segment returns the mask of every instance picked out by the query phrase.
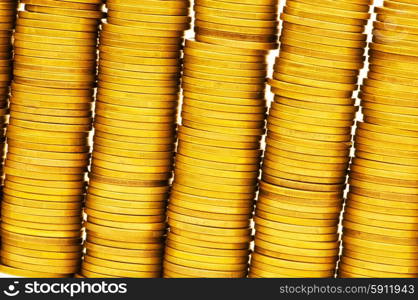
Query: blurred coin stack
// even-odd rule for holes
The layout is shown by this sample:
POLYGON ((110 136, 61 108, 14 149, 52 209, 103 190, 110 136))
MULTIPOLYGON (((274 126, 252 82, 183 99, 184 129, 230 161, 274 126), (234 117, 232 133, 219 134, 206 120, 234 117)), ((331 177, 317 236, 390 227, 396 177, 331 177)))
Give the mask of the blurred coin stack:
POLYGON ((67 277, 78 271, 81 260, 81 232, 82 218, 81 211, 85 190, 85 174, 89 161, 89 147, 88 138, 91 127, 91 108, 96 77, 96 49, 98 24, 102 16, 100 0, 67 1, 45 0, 23 0, 26 9, 20 12, 17 22, 14 47, 15 57, 10 110, 10 123, 7 130, 8 153, 5 165, 5 183, 1 214, 2 222, 1 272, 28 277, 67 277))
POLYGON ((12 43, 11 45, 13 31, 15 24, 18 2, 17 0, 0 0, 0 126, 1 130, 0 137, 0 174, 2 171, 2 165, 4 156, 5 128, 7 123, 8 113, 9 88, 12 74, 12 43))
POLYGON ((384 2, 384 7, 376 8, 377 20, 374 24, 373 42, 370 46, 370 66, 368 77, 364 82, 360 96, 365 121, 359 123, 355 139, 356 154, 351 167, 349 184, 350 189, 343 221, 343 253, 339 267, 339 277, 385 277, 394 278, 417 277, 418 273, 418 98, 418 7, 417 1, 393 0, 384 2))
POLYGON ((281 35, 281 51, 276 60, 273 77, 269 82, 275 97, 269 114, 268 123, 267 145, 263 165, 263 173, 255 219, 255 252, 252 256, 250 277, 333 277, 339 252, 338 225, 343 199, 351 140, 351 129, 356 112, 355 101, 352 97, 357 88, 358 72, 363 66, 366 36, 363 32, 369 18, 369 0, 343 1, 313 0, 288 0, 281 16, 283 27, 281 35))
POLYGON ((164 276, 173 278, 184 277, 224 277, 247 277, 249 252, 252 235, 250 224, 258 182, 261 155, 260 142, 265 129, 266 102, 264 98, 267 50, 274 48, 277 27, 276 16, 277 1, 254 0, 198 1, 196 3, 196 41, 187 39, 184 54, 184 65, 182 81, 183 92, 182 125, 179 130, 179 140, 175 165, 175 177, 170 199, 168 214, 170 230, 167 239, 164 264, 164 276), (269 32, 268 42, 251 41, 254 32, 269 32))
POLYGON ((81 276, 90 277, 161 277, 162 261, 166 228, 166 208, 173 165, 174 150, 176 139, 176 127, 182 45, 184 32, 190 27, 189 0, 107 0, 108 15, 107 21, 102 24, 99 47, 100 54, 97 101, 96 106, 94 146, 91 173, 85 212, 87 216, 85 227, 87 231, 86 252, 83 263, 81 276))

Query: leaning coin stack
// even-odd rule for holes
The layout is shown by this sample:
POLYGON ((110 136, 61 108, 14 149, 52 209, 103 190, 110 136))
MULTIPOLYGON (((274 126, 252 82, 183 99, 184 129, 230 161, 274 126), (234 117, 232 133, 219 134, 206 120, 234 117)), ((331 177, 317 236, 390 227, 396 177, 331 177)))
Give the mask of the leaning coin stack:
POLYGON ((81 260, 81 232, 82 220, 81 209, 85 191, 85 174, 89 161, 89 147, 88 138, 91 127, 91 106, 95 84, 97 31, 102 14, 100 0, 68 1, 44 0, 23 0, 25 11, 19 12, 15 36, 15 57, 10 112, 10 123, 7 130, 8 153, 5 165, 5 183, 1 214, 2 222, 1 272, 28 277, 67 277, 78 271, 81 260))
POLYGON ((164 276, 173 278, 182 277, 245 277, 247 273, 252 231, 250 225, 258 182, 261 155, 260 144, 265 126, 266 102, 264 96, 266 73, 266 58, 267 50, 274 48, 277 28, 276 16, 277 2, 262 0, 248 1, 244 0, 204 1, 195 1, 196 21, 196 40, 186 40, 182 84, 183 90, 182 125, 179 130, 179 140, 175 165, 175 177, 170 199, 168 214, 170 230, 167 239, 164 264, 164 276), (254 33, 268 32, 269 36, 266 43, 259 35, 260 40, 252 40, 254 33))
POLYGON ((107 21, 102 24, 99 47, 100 54, 97 101, 96 106, 94 147, 91 172, 85 212, 87 216, 85 227, 87 231, 86 252, 82 266, 81 275, 87 277, 161 277, 162 261, 166 223, 165 211, 172 174, 176 129, 179 83, 181 67, 181 50, 184 32, 190 27, 189 0, 107 0, 108 15, 107 21))
POLYGON ((183 78, 182 77, 184 95, 182 113, 182 125, 179 130, 179 143, 176 158, 175 178, 171 195, 168 214, 170 229, 166 248, 164 273, 166 277, 245 277, 247 273, 249 249, 251 238, 250 222, 260 165, 260 141, 265 125, 265 106, 264 93, 266 72, 265 55, 263 51, 238 49, 187 40, 185 50, 183 78))
POLYGON ((350 190, 343 222, 343 252, 339 268, 339 277, 391 277, 402 278, 411 277, 416 278, 418 274, 418 104, 418 5, 416 1, 394 0, 384 2, 384 7, 376 8, 377 20, 374 24, 374 32, 373 42, 370 46, 370 66, 368 77, 364 82, 360 96, 364 117, 364 122, 359 123, 355 139, 356 154, 351 167, 349 184, 350 190))
POLYGON ((11 39, 14 27, 15 27, 15 22, 17 11, 17 0, 0 0, 0 131, 1 129, 0 138, 0 174, 2 171, 2 166, 4 155, 5 127, 7 122, 9 90, 12 72, 12 52, 11 39))
POLYGON ((196 34, 195 39, 202 42, 246 49, 269 50, 276 48, 278 27, 277 15, 278 9, 278 0, 224 0, 220 1, 212 0, 195 0, 195 4, 194 8, 195 14, 195 23, 194 30, 196 34))
POLYGON ((267 145, 263 163, 263 173, 255 219, 255 252, 252 256, 250 277, 334 277, 339 252, 338 225, 343 200, 351 141, 351 129, 356 112, 355 101, 352 97, 356 89, 359 72, 363 65, 366 37, 363 33, 369 17, 369 0, 343 1, 313 0, 288 0, 281 16, 283 27, 281 38, 281 51, 274 68, 273 78, 269 81, 275 98, 269 113, 268 124, 267 145))

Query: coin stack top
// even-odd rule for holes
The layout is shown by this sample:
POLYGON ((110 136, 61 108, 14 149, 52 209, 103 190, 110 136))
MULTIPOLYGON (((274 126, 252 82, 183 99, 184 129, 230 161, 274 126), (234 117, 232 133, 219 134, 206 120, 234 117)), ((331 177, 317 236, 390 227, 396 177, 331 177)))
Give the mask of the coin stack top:
POLYGON ((351 144, 351 129, 357 109, 354 104, 353 93, 356 89, 359 71, 363 66, 366 36, 363 32, 369 16, 369 0, 349 1, 305 0, 288 0, 281 16, 283 22, 280 51, 275 63, 273 76, 269 81, 275 97, 269 113, 262 179, 255 217, 255 252, 252 256, 250 277, 333 277, 339 252, 338 231, 339 216, 341 211, 351 144))
POLYGON ((106 4, 108 10, 107 19, 103 22, 100 34, 98 87, 94 126, 95 132, 92 164, 85 211, 87 218, 85 225, 87 232, 87 239, 84 245, 86 252, 82 266, 81 275, 85 277, 126 277, 149 278, 161 276, 166 220, 165 211, 172 174, 173 160, 176 137, 176 127, 179 85, 181 66, 181 50, 184 32, 190 27, 189 0, 108 0, 106 4))
POLYGON ((266 103, 264 91, 267 71, 266 56, 268 50, 275 47, 277 27, 276 15, 277 1, 248 1, 244 0, 210 1, 195 1, 196 22, 195 26, 196 40, 187 40, 184 51, 182 123, 178 135, 179 139, 175 165, 175 176, 168 209, 168 221, 170 228, 165 249, 164 278, 191 277, 246 277, 252 237, 252 229, 250 225, 258 182, 261 153, 260 144, 265 128, 266 103), (253 14, 257 9, 264 12, 253 14))
POLYGON ((15 58, 10 111, 10 123, 7 129, 8 152, 5 164, 5 183, 1 214, 2 218, 1 230, 2 238, 1 256, 2 272, 25 277, 67 277, 78 271, 81 260, 81 224, 82 220, 81 209, 85 191, 85 175, 89 161, 89 134, 91 127, 91 108, 96 78, 96 55, 97 33, 99 21, 102 16, 100 0, 70 1, 42 0, 23 0, 25 10, 19 12, 14 39, 15 58))
POLYGON ((365 122, 359 122, 355 139, 356 152, 351 166, 349 183, 350 189, 343 221, 343 251, 339 267, 339 277, 363 277, 416 278, 418 274, 418 127, 418 108, 417 104, 418 90, 417 73, 418 59, 418 4, 414 1, 386 0, 383 7, 376 7, 377 19, 374 23, 373 41, 370 45, 370 65, 368 75, 363 84, 360 96, 365 122))

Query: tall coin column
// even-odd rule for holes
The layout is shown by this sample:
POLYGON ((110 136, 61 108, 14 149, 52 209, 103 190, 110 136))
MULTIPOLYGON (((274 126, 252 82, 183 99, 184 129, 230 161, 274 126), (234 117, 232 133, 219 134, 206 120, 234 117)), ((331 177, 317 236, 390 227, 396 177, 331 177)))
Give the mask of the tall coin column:
POLYGON ((359 71, 363 66, 366 35, 363 33, 369 17, 369 0, 345 1, 310 0, 288 0, 281 16, 283 23, 280 54, 276 61, 273 77, 270 82, 275 98, 270 111, 268 122, 267 146, 263 164, 263 173, 255 219, 256 234, 255 239, 255 252, 252 256, 250 277, 333 277, 339 252, 338 225, 343 200, 351 141, 351 129, 356 112, 355 101, 352 97, 356 89, 359 71))
POLYGON ((23 0, 25 11, 19 12, 15 37, 15 58, 10 111, 10 123, 7 130, 8 153, 5 165, 5 183, 1 214, 2 219, 1 230, 2 239, 0 272, 29 277, 67 277, 78 271, 81 260, 81 230, 82 220, 81 209, 85 191, 85 174, 89 161, 89 147, 88 138, 91 127, 91 107, 96 76, 96 49, 98 24, 102 14, 100 0, 79 1, 23 0))
POLYGON ((343 222, 343 253, 339 267, 339 277, 384 277, 395 278, 417 277, 418 271, 418 85, 418 4, 412 5, 413 1, 384 1, 384 7, 376 8, 377 20, 374 24, 374 36, 370 48, 370 69, 360 95, 365 122, 359 122, 355 140, 356 155, 351 166, 350 179, 350 190, 343 222))
POLYGON ((264 95, 266 72, 266 55, 268 50, 276 47, 277 20, 277 3, 273 0, 230 0, 220 1, 196 0, 195 4, 196 20, 195 26, 196 40, 186 40, 182 85, 183 89, 182 125, 179 130, 179 142, 175 165, 175 178, 171 194, 168 213, 170 230, 165 251, 164 276, 173 278, 184 277, 246 277, 248 269, 249 247, 252 237, 250 224, 258 181, 261 154, 260 141, 264 133, 266 106, 264 95))
POLYGON ((0 138, 0 172, 2 176, 2 170, 4 154, 5 134, 5 127, 7 123, 8 113, 8 104, 12 71, 12 36, 16 18, 18 2, 17 0, 0 0, 0 125, 1 129, 0 138))
POLYGON ((82 267, 82 277, 160 277, 166 227, 166 216, 165 212, 172 173, 174 150, 176 139, 176 125, 181 62, 180 58, 184 32, 190 27, 189 0, 107 0, 108 15, 107 22, 102 24, 99 49, 100 55, 98 91, 96 107, 94 147, 91 173, 86 206, 87 221, 85 225, 87 231, 86 252, 82 267))

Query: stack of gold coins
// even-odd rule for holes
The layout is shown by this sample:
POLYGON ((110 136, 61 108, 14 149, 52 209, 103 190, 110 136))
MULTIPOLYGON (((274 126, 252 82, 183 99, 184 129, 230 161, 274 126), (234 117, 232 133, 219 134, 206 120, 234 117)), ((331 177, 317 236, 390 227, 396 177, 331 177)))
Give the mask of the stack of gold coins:
POLYGON ((311 0, 288 0, 281 16, 283 23, 281 38, 281 51, 275 65, 273 77, 269 82, 275 97, 269 114, 266 152, 264 156, 262 181, 255 218, 256 233, 255 240, 255 252, 252 257, 250 277, 334 277, 339 251, 338 228, 351 144, 351 130, 357 109, 353 97, 360 70, 363 66, 366 37, 363 33, 369 17, 369 0, 343 1, 311 0))
POLYGON ((418 273, 418 110, 417 102, 418 96, 418 47, 418 5, 415 1, 393 0, 384 2, 384 7, 376 8, 377 20, 374 24, 373 42, 370 46, 370 66, 368 77, 364 82, 360 96, 364 117, 364 122, 359 123, 355 139, 356 154, 351 166, 350 179, 350 190, 343 222, 343 253, 339 267, 339 277, 394 277, 398 278, 417 277, 418 273))
POLYGON ((212 0, 195 0, 195 5, 194 7, 196 20, 194 29, 196 34, 195 40, 213 44, 249 49, 269 50, 276 47, 278 27, 277 15, 278 9, 278 0, 224 0, 220 1, 212 0))
POLYGON ((78 271, 81 260, 82 204, 85 191, 85 174, 89 161, 89 144, 88 139, 92 121, 91 112, 96 76, 96 53, 98 25, 102 16, 100 0, 76 0, 72 1, 40 0, 23 0, 26 9, 20 12, 16 25, 15 44, 14 80, 12 86, 10 113, 10 123, 7 130, 8 153, 5 165, 5 183, 1 214, 2 224, 1 271, 10 274, 33 277, 67 277, 78 271))
POLYGON ((184 55, 182 125, 179 130, 179 143, 176 158, 175 178, 171 195, 168 214, 170 228, 165 255, 164 277, 245 277, 248 269, 249 244, 251 240, 250 222, 257 186, 260 164, 260 139, 264 132, 266 107, 264 93, 266 73, 265 51, 234 48, 187 40, 184 55))
POLYGON ((261 155, 260 144, 265 126, 266 103, 265 98, 266 59, 267 51, 276 47, 277 34, 277 0, 229 0, 223 1, 197 0, 194 7, 196 18, 195 28, 196 40, 188 40, 185 47, 184 68, 182 80, 184 97, 182 111, 182 125, 179 131, 179 142, 176 159, 175 178, 171 194, 168 215, 170 228, 165 255, 164 277, 243 277, 247 275, 252 232, 250 224, 258 182, 261 155))
POLYGON ((102 24, 99 49, 100 55, 97 102, 96 107, 94 146, 91 173, 85 212, 87 216, 85 227, 87 231, 86 252, 83 263, 81 276, 90 277, 161 277, 164 236, 166 229, 166 219, 165 210, 168 198, 170 180, 172 176, 173 160, 176 137, 176 127, 180 72, 181 68, 181 50, 184 32, 190 26, 189 7, 189 0, 107 0, 108 17, 106 22, 102 24))
MULTIPOLYGON (((0 127, 1 131, 0 136, 0 166, 2 166, 4 155, 5 127, 7 122, 9 90, 12 72, 12 53, 11 38, 15 24, 18 2, 17 0, 0 0, 0 127)), ((0 167, 0 172, 2 172, 2 167, 0 167)))

